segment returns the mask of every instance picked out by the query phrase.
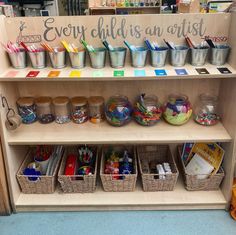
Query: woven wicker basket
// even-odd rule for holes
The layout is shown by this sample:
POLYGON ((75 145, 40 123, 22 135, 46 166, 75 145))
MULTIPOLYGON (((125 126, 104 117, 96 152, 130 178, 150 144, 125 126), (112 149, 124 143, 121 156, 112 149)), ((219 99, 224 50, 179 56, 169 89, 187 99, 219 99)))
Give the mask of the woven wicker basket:
POLYGON ((172 191, 174 188, 176 184, 178 177, 179 173, 177 168, 173 157, 169 147, 168 145, 148 145, 146 146, 138 146, 137 148, 137 152, 139 167, 142 179, 143 189, 145 191, 172 191), (143 171, 143 166, 145 160, 148 164, 152 161, 154 161, 158 164, 161 164, 165 162, 169 163, 172 173, 165 176, 165 179, 159 179, 159 174, 145 173, 143 171))
POLYGON ((28 165, 28 164, 34 161, 34 155, 33 157, 34 148, 31 148, 28 152, 25 159, 19 169, 16 176, 21 188, 23 193, 28 194, 47 194, 54 193, 54 192, 56 188, 57 180, 56 180, 58 169, 59 169, 60 161, 58 161, 56 165, 52 176, 48 176, 44 175, 37 177, 39 178, 35 181, 30 181, 28 178, 29 176, 22 175, 24 170, 28 165))
POLYGON ((111 192, 125 192, 134 191, 135 189, 137 177, 137 162, 135 150, 133 146, 113 146, 114 150, 119 150, 124 149, 124 148, 133 153, 133 174, 125 175, 127 174, 115 174, 117 175, 110 174, 106 174, 104 173, 105 167, 105 152, 107 151, 108 147, 103 147, 102 152, 101 164, 100 171, 100 175, 104 191, 111 192), (116 179, 119 177, 121 179, 116 179))
POLYGON ((75 148, 71 147, 68 147, 63 157, 59 171, 58 176, 58 180, 61 186, 62 191, 65 193, 91 193, 95 191, 96 189, 96 182, 97 170, 98 154, 98 150, 97 148, 93 151, 96 152, 96 158, 94 166, 94 174, 90 175, 76 175, 68 176, 64 175, 65 168, 67 157, 67 153, 70 152, 70 153, 75 152, 75 148))
POLYGON ((198 180, 197 175, 188 175, 185 170, 185 166, 181 158, 182 147, 180 146, 178 146, 178 157, 180 164, 179 164, 183 175, 185 184, 185 188, 190 191, 207 191, 218 190, 223 179, 225 175, 222 167, 220 167, 219 172, 218 170, 217 174, 211 176, 205 179, 199 179, 198 180))

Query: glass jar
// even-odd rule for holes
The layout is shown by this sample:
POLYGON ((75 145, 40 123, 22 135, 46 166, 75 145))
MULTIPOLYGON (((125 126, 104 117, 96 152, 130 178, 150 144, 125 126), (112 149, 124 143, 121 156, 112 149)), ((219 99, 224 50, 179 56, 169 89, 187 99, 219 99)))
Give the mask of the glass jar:
POLYGON ((70 114, 69 103, 69 99, 68 97, 60 96, 55 98, 54 97, 53 101, 55 116, 55 122, 59 124, 62 124, 70 122, 70 114))
POLYGON ((182 125, 186 123, 190 118, 192 113, 192 108, 187 96, 179 94, 172 94, 168 96, 168 100, 166 104, 164 105, 163 114, 164 119, 169 123, 173 125, 182 125))
POLYGON ((88 119, 88 107, 87 98, 85 97, 81 97, 77 96, 79 97, 74 97, 71 99, 72 111, 72 119, 75 123, 80 124, 86 122, 88 119))
POLYGON ((126 124, 131 121, 132 110, 132 106, 127 97, 125 96, 118 95, 110 97, 106 105, 105 109, 105 113, 107 120, 111 125, 116 126, 122 126, 126 124))
POLYGON ((45 124, 53 122, 55 119, 55 117, 52 110, 52 98, 50 97, 37 97, 35 101, 37 112, 38 119, 40 123, 45 124))
POLYGON ((161 108, 158 102, 158 98, 155 95, 145 96, 145 94, 143 94, 139 96, 135 104, 134 109, 134 117, 137 122, 141 125, 146 126, 151 126, 157 123, 160 119, 162 112, 161 108))
POLYGON ((218 100, 217 96, 206 94, 202 94, 199 96, 199 100, 194 111, 194 120, 201 125, 210 126, 217 124, 220 118, 219 114, 218 113, 218 109, 217 104, 218 106, 218 100))
POLYGON ((103 121, 104 119, 104 98, 100 96, 93 96, 88 99, 89 107, 89 120, 93 123, 99 123, 103 121))
POLYGON ((36 121, 37 120, 36 107, 35 103, 34 102, 34 98, 30 97, 22 97, 18 99, 16 103, 17 103, 18 112, 22 119, 22 123, 26 124, 30 124, 36 121))

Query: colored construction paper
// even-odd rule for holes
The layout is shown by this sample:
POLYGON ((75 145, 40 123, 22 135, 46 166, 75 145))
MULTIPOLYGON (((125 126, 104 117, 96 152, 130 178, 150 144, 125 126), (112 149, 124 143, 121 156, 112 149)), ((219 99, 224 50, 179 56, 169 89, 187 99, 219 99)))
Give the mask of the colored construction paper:
POLYGON ((124 77, 124 70, 115 70, 113 75, 115 76, 113 77, 124 77))
POLYGON ((158 76, 166 76, 167 75, 166 70, 162 69, 156 69, 155 71, 155 75, 158 76))
POLYGON ((60 71, 50 71, 48 75, 48 77, 53 78, 54 77, 58 77, 60 73, 60 71))
POLYGON ((200 74, 209 74, 209 71, 205 68, 197 68, 196 71, 200 74))
POLYGON ((93 77, 103 77, 104 74, 103 71, 99 70, 98 71, 94 71, 93 73, 93 77))
POLYGON ((39 71, 31 71, 25 76, 28 77, 32 77, 30 78, 34 77, 38 77, 36 76, 41 72, 39 71))
POLYGON ((228 68, 224 67, 220 68, 216 68, 223 74, 227 74, 232 73, 228 68))
POLYGON ((134 70, 134 76, 146 76, 146 74, 145 70, 134 70))
POLYGON ((188 74, 186 70, 184 69, 175 69, 177 75, 187 75, 188 74))
POLYGON ((81 77, 81 71, 77 70, 73 70, 73 72, 72 70, 69 76, 70 77, 81 77))
POLYGON ((11 71, 7 72, 4 76, 5 77, 14 77, 20 72, 18 71, 11 71))

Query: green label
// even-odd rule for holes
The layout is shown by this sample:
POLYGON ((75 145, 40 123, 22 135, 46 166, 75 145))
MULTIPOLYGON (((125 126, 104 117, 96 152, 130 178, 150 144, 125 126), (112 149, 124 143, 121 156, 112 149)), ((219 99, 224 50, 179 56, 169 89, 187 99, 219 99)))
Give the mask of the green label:
POLYGON ((115 70, 114 73, 114 77, 124 77, 124 70, 115 70))

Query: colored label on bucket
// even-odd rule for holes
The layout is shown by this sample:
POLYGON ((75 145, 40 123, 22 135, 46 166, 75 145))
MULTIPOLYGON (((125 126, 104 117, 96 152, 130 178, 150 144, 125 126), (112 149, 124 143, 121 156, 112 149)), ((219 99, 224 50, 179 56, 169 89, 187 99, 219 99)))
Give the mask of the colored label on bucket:
POLYGON ((31 71, 25 76, 28 77, 37 77, 37 75, 41 72, 37 71, 31 71))
POLYGON ((115 70, 113 74, 114 77, 124 77, 124 70, 115 70))
POLYGON ((179 75, 187 75, 188 74, 186 70, 187 69, 175 69, 176 74, 179 75))
POLYGON ((103 77, 104 73, 103 75, 103 71, 97 70, 99 71, 94 71, 93 73, 93 77, 103 77))
POLYGON ((60 73, 60 71, 50 71, 48 75, 49 78, 58 77, 60 73))
POLYGON ((158 76, 166 76, 167 75, 166 70, 162 69, 155 69, 157 70, 153 70, 155 71, 155 75, 158 76))
POLYGON ((71 71, 69 77, 81 77, 81 71, 76 70, 72 70, 74 71, 71 71))
POLYGON ((146 74, 145 70, 134 70, 134 76, 146 76, 146 74))
POLYGON ((220 73, 224 74, 228 74, 232 73, 228 68, 224 67, 220 68, 216 68, 220 71, 220 73))
POLYGON ((196 71, 200 74, 209 74, 209 71, 205 68, 197 68, 196 71))
POLYGON ((5 77, 14 77, 20 72, 18 71, 11 71, 7 72, 4 76, 5 77))

